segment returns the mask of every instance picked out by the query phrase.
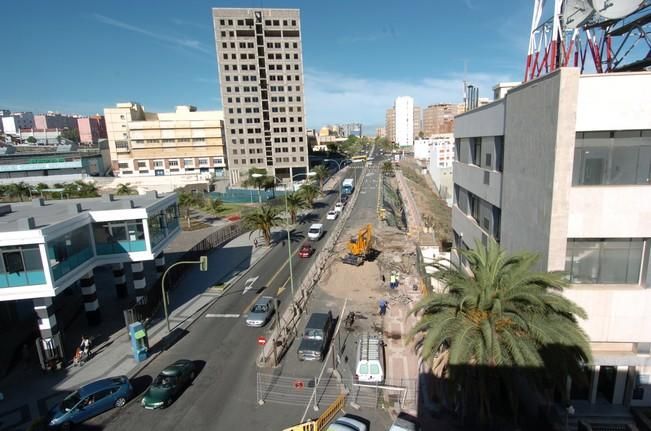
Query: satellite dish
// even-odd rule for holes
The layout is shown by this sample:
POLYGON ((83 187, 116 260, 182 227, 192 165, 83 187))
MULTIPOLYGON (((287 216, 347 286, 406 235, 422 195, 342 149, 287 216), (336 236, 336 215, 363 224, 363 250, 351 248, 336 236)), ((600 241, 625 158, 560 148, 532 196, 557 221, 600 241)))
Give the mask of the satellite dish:
POLYGON ((589 0, 596 13, 607 19, 619 19, 631 14, 637 10, 642 2, 642 0, 589 0))
POLYGON ((574 29, 579 27, 592 17, 595 11, 587 0, 565 0, 563 6, 563 10, 561 18, 563 27, 567 29, 574 29))

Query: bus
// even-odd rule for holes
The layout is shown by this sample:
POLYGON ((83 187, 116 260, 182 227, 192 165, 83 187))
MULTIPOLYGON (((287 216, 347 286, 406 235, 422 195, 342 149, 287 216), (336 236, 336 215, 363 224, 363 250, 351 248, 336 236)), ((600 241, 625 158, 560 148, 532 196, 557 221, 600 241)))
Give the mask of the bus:
POLYGON ((358 155, 360 156, 355 156, 351 157, 352 164, 353 163, 361 162, 364 163, 367 161, 367 156, 365 155, 358 155))

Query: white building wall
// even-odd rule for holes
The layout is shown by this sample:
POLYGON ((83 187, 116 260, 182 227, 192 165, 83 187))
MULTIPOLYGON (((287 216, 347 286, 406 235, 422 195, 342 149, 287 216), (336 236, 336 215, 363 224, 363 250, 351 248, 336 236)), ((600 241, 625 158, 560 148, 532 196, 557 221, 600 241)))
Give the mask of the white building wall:
POLYGON ((414 127, 413 109, 414 103, 412 98, 408 96, 403 96, 395 99, 395 113, 396 123, 395 127, 396 133, 396 142, 401 147, 413 145, 414 139, 413 133, 414 127))

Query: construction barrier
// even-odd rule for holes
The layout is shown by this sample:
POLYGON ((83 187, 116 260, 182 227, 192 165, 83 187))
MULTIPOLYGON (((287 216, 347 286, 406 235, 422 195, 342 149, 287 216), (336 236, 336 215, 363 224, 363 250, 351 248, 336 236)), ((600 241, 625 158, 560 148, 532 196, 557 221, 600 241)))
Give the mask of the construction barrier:
POLYGON ((285 429, 282 431, 319 431, 324 429, 336 416, 343 408, 345 404, 346 394, 341 394, 320 416, 318 419, 309 421, 285 429))

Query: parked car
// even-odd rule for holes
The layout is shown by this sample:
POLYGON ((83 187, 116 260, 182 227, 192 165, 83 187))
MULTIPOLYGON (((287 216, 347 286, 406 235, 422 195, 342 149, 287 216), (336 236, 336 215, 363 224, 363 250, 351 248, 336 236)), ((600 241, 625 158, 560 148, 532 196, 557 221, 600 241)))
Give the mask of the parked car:
POLYGON ((301 247, 298 254, 300 258, 309 258, 315 252, 315 248, 313 247, 309 244, 305 243, 301 247))
POLYGON ((323 234, 323 224, 312 224, 309 229, 308 232, 308 239, 313 240, 319 240, 323 234))
POLYGON ((168 366, 160 372, 143 396, 141 403, 146 409, 155 409, 168 407, 182 392, 185 388, 191 384, 196 375, 194 364, 191 360, 181 359, 168 366))
POLYGON ((338 202, 335 204, 334 211, 341 213, 343 211, 344 207, 344 202, 338 202))
POLYGON ((262 327, 269 321, 275 310, 273 297, 269 296, 261 296, 252 307, 246 319, 247 326, 256 327, 262 327))
POLYGON ((334 210, 330 210, 327 214, 326 219, 331 220, 336 220, 339 214, 340 213, 334 210))
POLYGON ((299 360, 324 360, 334 328, 335 324, 331 311, 324 313, 314 313, 310 316, 302 336, 298 349, 298 356, 299 360))
POLYGON ((133 389, 126 375, 98 380, 87 384, 67 396, 49 412, 49 427, 53 429, 69 430, 74 425, 79 424, 110 409, 123 407, 133 394, 133 389))
POLYGON ((367 424, 359 420, 359 418, 347 414, 342 416, 337 419, 327 427, 326 431, 367 431, 368 429, 367 424))

